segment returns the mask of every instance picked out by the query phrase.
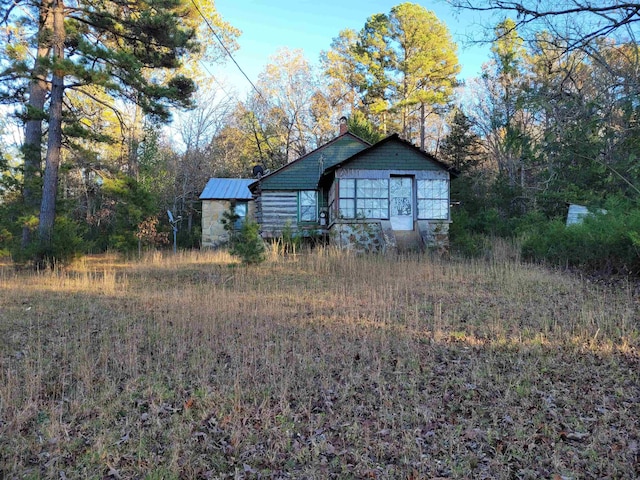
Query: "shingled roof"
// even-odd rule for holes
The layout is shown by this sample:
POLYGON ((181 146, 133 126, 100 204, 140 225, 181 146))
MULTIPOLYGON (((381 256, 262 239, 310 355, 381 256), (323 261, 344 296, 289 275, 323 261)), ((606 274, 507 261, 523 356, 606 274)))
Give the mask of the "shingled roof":
POLYGON ((352 134, 347 132, 313 151, 266 175, 259 180, 252 183, 249 187, 252 191, 260 184, 262 190, 313 190, 317 188, 319 179, 324 170, 340 162, 369 147, 369 143, 352 134))
POLYGON ((363 149, 349 157, 325 168, 322 177, 329 175, 337 169, 346 166, 357 168, 362 163, 365 168, 373 168, 411 170, 431 170, 442 169, 457 177, 457 171, 437 158, 408 141, 402 138, 395 132, 375 144, 363 149), (398 151, 398 147, 405 151, 398 151))

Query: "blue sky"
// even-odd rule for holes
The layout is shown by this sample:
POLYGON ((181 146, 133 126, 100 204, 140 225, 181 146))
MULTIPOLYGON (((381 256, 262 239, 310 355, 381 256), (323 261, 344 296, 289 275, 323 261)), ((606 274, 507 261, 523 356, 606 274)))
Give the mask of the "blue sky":
MULTIPOLYGON (((279 48, 302 49, 308 61, 316 65, 322 50, 329 50, 332 39, 343 29, 350 28, 359 32, 368 17, 376 13, 388 13, 392 7, 402 1, 368 0, 215 0, 216 8, 226 22, 243 31, 238 41, 240 48, 233 56, 251 80, 255 82, 259 74, 279 48)), ((458 46, 458 56, 462 67, 461 78, 477 77, 483 62, 488 60, 489 46, 469 45, 468 39, 482 37, 482 25, 495 24, 491 19, 472 12, 458 13, 442 0, 420 1, 415 2, 434 12, 441 21, 446 24, 458 46)), ((247 91, 250 86, 232 62, 228 60, 224 66, 215 65, 211 70, 216 77, 229 83, 238 91, 247 91)))

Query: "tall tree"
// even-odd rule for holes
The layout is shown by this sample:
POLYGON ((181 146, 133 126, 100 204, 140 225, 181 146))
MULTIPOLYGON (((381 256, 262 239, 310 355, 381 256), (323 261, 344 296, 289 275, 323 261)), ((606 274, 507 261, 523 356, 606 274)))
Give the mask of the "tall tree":
POLYGON ((357 34, 350 30, 343 30, 338 38, 334 39, 331 50, 323 55, 323 66, 327 75, 336 81, 345 82, 358 96, 358 106, 384 131, 391 129, 401 131, 404 137, 413 140, 419 139, 421 145, 425 146, 425 118, 439 105, 446 105, 452 94, 460 68, 457 60, 456 47, 447 29, 433 13, 416 4, 404 3, 392 8, 389 14, 377 14, 368 18, 362 30, 357 34))
POLYGON ((77 138, 85 144, 109 138, 99 128, 100 123, 86 116, 89 104, 99 104, 103 110, 114 111, 114 120, 121 123, 119 131, 112 131, 123 138, 120 144, 128 146, 127 158, 130 172, 136 164, 140 141, 122 111, 122 107, 133 104, 138 106, 134 121, 146 115, 158 122, 169 120, 169 108, 189 106, 195 83, 184 74, 198 75, 197 69, 183 69, 183 59, 198 52, 198 58, 217 59, 223 50, 210 34, 207 41, 197 44, 195 34, 198 29, 213 27, 228 49, 236 49, 234 38, 240 33, 218 18, 213 2, 199 0, 146 0, 124 4, 118 0, 107 0, 96 3, 88 0, 16 0, 0 5, 1 34, 8 37, 0 53, 0 99, 6 103, 21 102, 26 106, 21 117, 25 122, 24 168, 25 178, 23 193, 25 204, 33 204, 40 198, 40 218, 39 235, 45 245, 49 242, 54 219, 58 168, 69 148, 79 152, 77 138), (41 169, 42 135, 42 120, 48 121, 43 196, 38 195, 38 173, 41 169))
POLYGON ((39 236, 45 250, 50 246, 55 217, 57 185, 63 138, 63 102, 66 88, 80 89, 88 85, 97 85, 113 96, 136 102, 147 112, 160 120, 169 119, 169 105, 187 106, 194 86, 192 81, 180 75, 167 79, 157 75, 150 79, 146 72, 151 68, 167 69, 179 67, 181 56, 196 48, 193 38, 193 30, 183 21, 193 13, 179 0, 152 0, 140 2, 123 9, 112 2, 105 2, 100 10, 89 3, 78 3, 68 8, 62 0, 51 0, 40 5, 52 16, 52 29, 51 33, 52 55, 50 63, 51 89, 49 104, 48 137, 40 212, 39 236))
POLYGON ((543 151, 549 193, 545 195, 550 198, 562 193, 571 201, 587 201, 591 195, 602 196, 611 191, 638 194, 638 178, 637 156, 640 134, 637 123, 640 88, 637 75, 640 70, 639 50, 636 44, 617 45, 611 41, 600 40, 593 46, 589 55, 581 50, 568 52, 557 40, 550 42, 546 35, 540 35, 532 57, 534 75, 530 87, 530 105, 537 109, 545 139, 543 151))
MULTIPOLYGON (((23 159, 23 184, 22 193, 25 218, 35 215, 40 202, 43 122, 45 117, 44 108, 49 88, 46 65, 51 47, 51 33, 53 16, 47 8, 39 9, 27 2, 16 1, 0 7, 0 24, 3 28, 3 38, 5 47, 0 54, 0 78, 2 85, 0 92, 1 103, 23 102, 24 107, 20 115, 24 123, 24 139, 22 147, 23 159), (29 65, 29 47, 33 47, 33 63, 29 65), (28 21, 19 14, 22 11, 34 21, 28 21)), ((26 220, 22 232, 22 245, 26 246, 30 241, 32 232, 26 220)))
POLYGON ((371 123, 361 111, 355 109, 349 117, 347 121, 348 131, 372 144, 375 144, 383 138, 382 134, 376 130, 375 126, 371 123))
POLYGON ((455 108, 451 119, 449 132, 443 141, 440 153, 444 160, 458 171, 462 173, 470 173, 480 166, 483 160, 484 154, 484 150, 481 139, 478 134, 474 131, 474 126, 471 121, 460 108, 455 108))
MULTIPOLYGON (((46 80, 46 62, 49 55, 51 45, 49 32, 51 29, 53 17, 47 9, 40 9, 38 27, 36 54, 29 82, 28 102, 24 114, 25 129, 23 151, 24 158, 23 199, 27 215, 32 215, 37 207, 40 197, 39 193, 42 162, 42 148, 41 148, 43 132, 44 107, 48 90, 48 84, 46 80)), ((23 226, 22 243, 23 249, 31 242, 31 230, 28 225, 23 226)))
POLYGON ((192 230, 198 197, 209 178, 215 174, 215 163, 210 150, 211 142, 222 130, 231 112, 232 105, 228 98, 216 99, 215 94, 202 92, 197 98, 198 102, 196 107, 181 117, 176 126, 180 133, 184 149, 180 156, 180 160, 176 166, 175 177, 175 190, 172 208, 174 214, 183 216, 186 222, 187 232, 192 230))
POLYGON ((251 95, 245 106, 250 115, 246 117, 247 125, 252 130, 260 152, 260 158, 268 168, 279 167, 297 158, 316 146, 318 140, 326 139, 329 135, 326 130, 332 127, 329 122, 316 122, 317 118, 329 113, 327 96, 321 89, 315 73, 301 50, 293 50, 282 49, 276 53, 260 75, 256 86, 259 92, 251 95))
POLYGON ((525 175, 525 163, 530 132, 528 131, 529 121, 528 112, 523 107, 524 85, 526 81, 526 51, 523 40, 519 35, 512 20, 506 19, 498 24, 495 29, 495 39, 491 47, 492 61, 484 65, 482 79, 486 93, 485 120, 478 118, 479 124, 485 124, 484 132, 492 155, 496 162, 500 173, 508 182, 510 187, 519 186, 524 189, 525 175))
POLYGON ((390 30, 390 37, 394 40, 392 44, 395 51, 396 69, 399 75, 395 83, 395 105, 402 113, 402 132, 406 139, 410 137, 412 107, 419 106, 418 121, 421 148, 425 148, 425 132, 426 110, 447 104, 457 83, 456 77, 460 70, 456 52, 457 48, 444 24, 438 20, 434 13, 412 3, 404 3, 392 8, 389 18, 390 30))

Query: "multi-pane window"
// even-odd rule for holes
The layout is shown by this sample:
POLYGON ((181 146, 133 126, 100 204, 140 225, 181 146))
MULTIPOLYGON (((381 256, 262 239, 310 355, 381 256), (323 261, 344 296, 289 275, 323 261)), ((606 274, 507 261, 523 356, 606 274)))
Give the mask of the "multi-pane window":
POLYGON ((314 190, 310 190, 306 191, 299 191, 299 220, 302 222, 313 222, 317 221, 317 192, 314 190))
POLYGON ((342 218, 354 218, 357 216, 361 216, 365 218, 388 218, 388 205, 389 201, 388 184, 388 179, 341 179, 339 183, 339 213, 342 218))
POLYGON ((417 180, 417 187, 418 218, 423 219, 439 219, 446 220, 449 216, 449 194, 448 181, 441 179, 431 179, 429 180, 417 180))
POLYGON ((367 218, 389 218, 389 188, 387 179, 358 179, 356 182, 356 211, 357 215, 367 218))
POLYGON ((345 218, 355 218, 355 179, 341 179, 339 182, 339 216, 345 218))

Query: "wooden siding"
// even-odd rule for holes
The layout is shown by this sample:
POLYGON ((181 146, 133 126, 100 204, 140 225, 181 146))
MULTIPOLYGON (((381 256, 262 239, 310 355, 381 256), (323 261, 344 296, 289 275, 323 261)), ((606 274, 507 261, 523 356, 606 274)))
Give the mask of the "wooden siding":
POLYGON ((295 191, 263 191, 260 198, 259 213, 259 220, 264 237, 279 236, 284 228, 288 223, 295 232, 298 226, 298 193, 295 191))
POLYGON ((348 162, 348 169, 387 170, 405 171, 410 170, 443 170, 443 168, 437 163, 428 159, 424 153, 400 141, 387 141, 387 142, 379 144, 353 159, 348 162))

